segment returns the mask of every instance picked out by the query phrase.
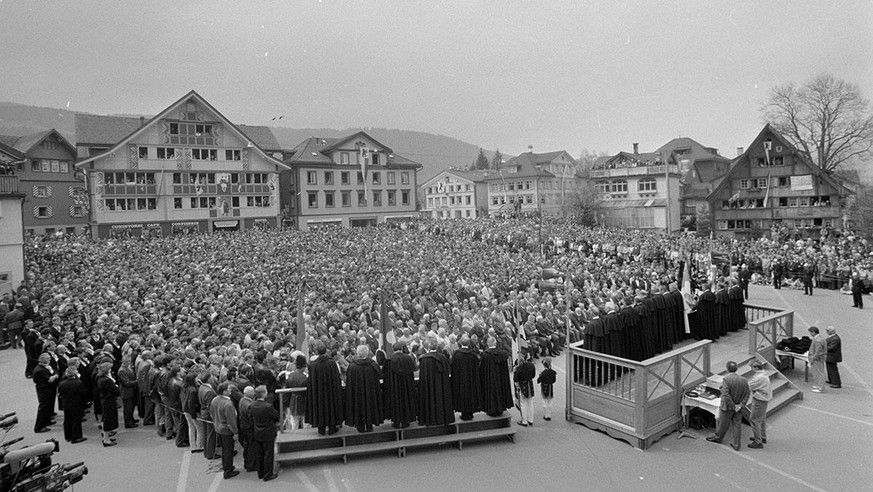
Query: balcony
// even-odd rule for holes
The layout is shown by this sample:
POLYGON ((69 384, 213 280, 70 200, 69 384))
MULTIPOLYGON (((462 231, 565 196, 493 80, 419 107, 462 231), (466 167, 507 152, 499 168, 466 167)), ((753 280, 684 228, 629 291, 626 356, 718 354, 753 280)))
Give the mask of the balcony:
POLYGON ((19 177, 15 175, 0 175, 0 195, 23 195, 19 189, 19 177))

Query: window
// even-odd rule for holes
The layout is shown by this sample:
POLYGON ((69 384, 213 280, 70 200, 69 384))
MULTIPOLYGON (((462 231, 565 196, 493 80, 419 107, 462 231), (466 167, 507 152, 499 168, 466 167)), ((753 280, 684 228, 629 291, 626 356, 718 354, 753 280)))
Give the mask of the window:
POLYGON ((225 149, 225 161, 241 161, 241 151, 238 149, 225 149))
POLYGON ((364 180, 363 175, 361 172, 358 172, 357 175, 357 183, 358 185, 362 185, 364 184, 364 180))
POLYGON ((768 188, 769 184, 768 182, 768 178, 758 178, 757 181, 757 188, 761 188, 764 189, 768 188))
POLYGON ((796 207, 798 206, 798 202, 796 197, 789 197, 788 202, 788 206, 791 207, 796 207))
POLYGON ((328 208, 334 208, 335 206, 335 192, 331 191, 327 191, 326 193, 325 191, 325 207, 328 208))
POLYGON ((465 198, 465 204, 467 205, 471 205, 471 201, 472 197, 469 195, 468 194, 465 198))
POLYGON ((367 206, 366 205, 365 195, 363 191, 358 191, 357 196, 358 194, 358 206, 361 207, 367 206))
POLYGON ((216 139, 214 135, 212 124, 206 124, 184 123, 169 123, 169 143, 173 144, 188 145, 216 145, 216 139))
POLYGON ((400 173, 401 179, 401 184, 405 185, 410 183, 409 176, 409 172, 402 172, 400 173))
POLYGON ((231 200, 231 204, 233 208, 239 208, 240 206, 240 197, 238 196, 233 196, 231 200))
POLYGON ((71 206, 69 211, 71 217, 83 217, 84 215, 84 210, 82 206, 71 206))
POLYGON ((382 191, 380 190, 375 190, 372 192, 373 196, 373 205, 376 206, 382 206, 382 191))
POLYGON ((61 172, 65 173, 69 172, 69 165, 68 161, 63 161, 52 159, 35 159, 31 161, 31 171, 33 172, 50 173, 48 172, 56 173, 61 172))
POLYGON ((348 171, 345 171, 341 172, 341 184, 344 185, 349 185, 350 183, 350 174, 348 171))
MULTIPOLYGON (((377 171, 372 173, 372 184, 376 185, 381 184, 381 173, 377 171)), ((376 156, 375 154, 374 157, 376 156)))
POLYGON ((492 197, 492 205, 497 205, 499 204, 498 197, 492 197))
POLYGON ((318 192, 308 192, 308 208, 317 208, 318 204, 318 192))
POLYGON ((350 163, 349 158, 349 153, 347 152, 341 152, 340 155, 340 163, 343 164, 348 164, 350 163))
POLYGON ((783 207, 787 207, 788 205, 788 198, 786 197, 780 197, 779 199, 778 206, 783 207))
POLYGON ((433 208, 433 197, 428 197, 427 200, 427 208, 433 208))
POLYGON ((52 215, 52 208, 49 206, 40 206, 34 208, 34 216, 37 218, 50 218, 52 215))
POLYGON ((749 189, 751 186, 751 180, 749 179, 741 179, 740 182, 740 189, 749 189))
POLYGON ((191 149, 192 153, 192 159, 199 160, 210 160, 214 161, 217 160, 217 149, 203 149, 195 148, 191 149))
POLYGON ((789 178, 786 176, 780 176, 782 177, 778 177, 778 186, 781 187, 787 187, 789 184, 789 178))
POLYGON ((75 234, 75 227, 68 227, 64 230, 66 234, 71 235, 75 234))
POLYGON ((157 147, 156 153, 157 159, 173 159, 176 157, 175 153, 175 149, 173 148, 157 147))
POLYGON ((387 193, 387 202, 388 206, 395 206, 396 204, 396 191, 394 190, 389 190, 387 193))
POLYGON ((58 145, 57 141, 50 139, 45 139, 41 144, 42 149, 51 150, 57 149, 57 145, 58 145))
POLYGON ((657 182, 655 179, 647 178, 645 179, 640 179, 638 183, 638 192, 657 192, 657 182))
POLYGON ((390 185, 394 185, 395 183, 396 177, 396 173, 394 172, 387 172, 387 184, 390 185))
POLYGON ((331 171, 325 171, 324 174, 324 181, 326 185, 333 185, 334 183, 334 173, 331 171))
POLYGON ((174 209, 182 209, 183 207, 182 202, 182 198, 178 197, 175 197, 174 200, 174 209))
POLYGON ((627 181, 623 180, 619 180, 611 182, 611 193, 627 193, 628 187, 627 181))
POLYGON ((351 207, 351 192, 347 191, 342 191, 341 194, 341 203, 342 207, 351 207))
POLYGON ((380 155, 376 153, 372 153, 371 156, 372 165, 380 165, 380 155))
POLYGON ((33 197, 38 198, 47 198, 52 196, 52 190, 51 186, 34 186, 32 191, 33 197))
POLYGON ((410 203, 410 194, 409 190, 402 190, 401 193, 401 204, 407 207, 410 203))
POLYGON ((148 148, 146 147, 138 147, 138 158, 143 159, 148 159, 148 148))

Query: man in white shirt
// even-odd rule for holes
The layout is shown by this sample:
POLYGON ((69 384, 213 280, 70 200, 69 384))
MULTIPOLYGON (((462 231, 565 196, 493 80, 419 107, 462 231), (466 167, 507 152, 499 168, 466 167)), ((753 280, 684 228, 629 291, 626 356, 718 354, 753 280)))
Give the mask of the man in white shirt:
POLYGON ((754 449, 761 449, 766 441, 766 425, 765 421, 768 403, 772 399, 772 394, 769 377, 765 372, 763 363, 756 359, 750 362, 750 365, 755 371, 749 381, 749 386, 751 393, 749 404, 750 415, 748 416, 753 432, 752 441, 747 447, 754 449))

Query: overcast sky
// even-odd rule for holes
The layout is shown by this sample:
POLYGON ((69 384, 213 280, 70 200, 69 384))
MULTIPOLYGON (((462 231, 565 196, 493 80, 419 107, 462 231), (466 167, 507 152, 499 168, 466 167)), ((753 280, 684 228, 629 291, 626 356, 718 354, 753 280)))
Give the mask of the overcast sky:
POLYGON ((155 114, 193 88, 235 123, 268 124, 281 114, 284 127, 386 127, 442 134, 508 153, 565 149, 576 157, 583 148, 614 153, 639 142, 641 151, 651 151, 676 136, 688 136, 733 158, 737 146, 747 146, 763 126, 758 109, 770 86, 791 81, 803 82, 822 70, 860 85, 868 98, 873 97, 873 1, 731 1, 474 1, 312 1, 60 1, 0 0, 0 100, 103 114, 155 114))

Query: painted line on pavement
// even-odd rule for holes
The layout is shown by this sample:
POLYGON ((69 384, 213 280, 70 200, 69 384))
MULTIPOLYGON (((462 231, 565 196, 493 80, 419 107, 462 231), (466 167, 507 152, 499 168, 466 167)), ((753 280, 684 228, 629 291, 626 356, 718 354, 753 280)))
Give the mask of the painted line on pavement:
MULTIPOLYGON (((850 365, 844 362, 840 363, 848 372, 852 374, 861 386, 873 397, 873 387, 872 387, 864 381, 858 373, 852 369, 850 365)), ((801 315, 795 310, 795 315, 801 322, 807 326, 811 326, 802 315, 801 315)), ((781 299, 784 304, 789 305, 785 300, 781 293, 777 291, 776 295, 781 299)), ((824 327, 820 327, 820 330, 824 331, 824 327)))
POLYGON ((857 419, 832 412, 824 410, 819 409, 805 405, 794 403, 793 402, 792 406, 813 411, 839 418, 850 421, 852 422, 869 426, 873 426, 873 422, 857 419))
POLYGON ((177 484, 177 492, 185 492, 188 478, 190 463, 190 458, 192 453, 186 449, 183 454, 180 470, 179 478, 177 484))
POLYGON ((220 485, 223 478, 223 473, 217 473, 210 486, 208 489, 208 492, 216 492, 220 485))
POLYGON ((781 476, 797 483, 817 492, 827 492, 826 490, 816 486, 798 477, 794 476, 771 465, 770 465, 741 452, 735 451, 728 446, 722 446, 727 450, 735 455, 773 472, 781 476))
POLYGON ((295 470, 295 474, 300 481, 307 490, 311 492, 318 492, 318 488, 309 480, 305 473, 298 469, 295 470))
POLYGON ((327 482, 328 488, 331 492, 340 492, 333 477, 332 471, 325 465, 322 468, 325 478, 327 482))

